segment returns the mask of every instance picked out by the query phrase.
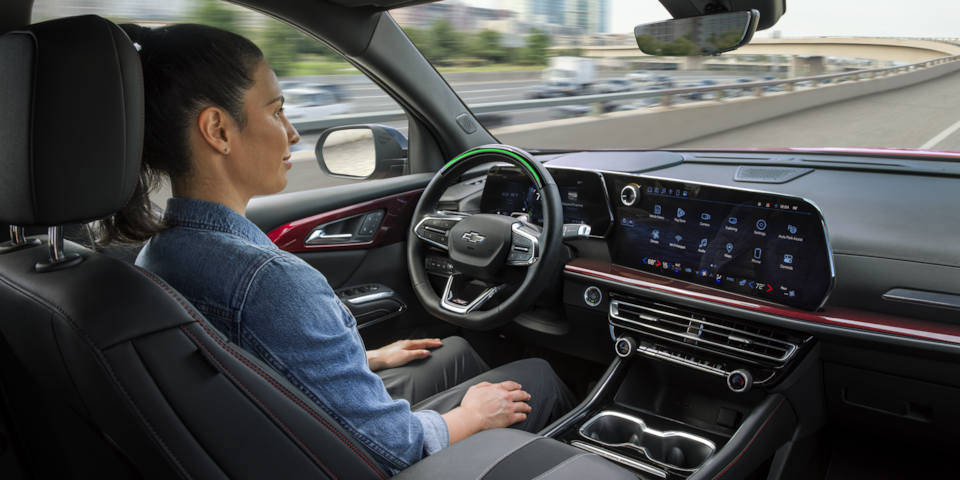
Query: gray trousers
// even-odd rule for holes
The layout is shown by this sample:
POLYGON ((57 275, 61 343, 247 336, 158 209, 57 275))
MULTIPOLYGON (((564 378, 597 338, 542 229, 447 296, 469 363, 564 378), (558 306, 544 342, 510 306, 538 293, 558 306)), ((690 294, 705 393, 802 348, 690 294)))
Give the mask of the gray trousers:
POLYGON ((443 346, 432 351, 429 357, 411 362, 405 366, 377 371, 392 399, 406 399, 411 405, 411 410, 433 410, 443 414, 459 406, 467 390, 472 386, 482 382, 498 383, 506 381, 514 381, 522 385, 522 389, 533 397, 527 403, 532 407, 527 419, 509 427, 536 433, 575 407, 577 403, 574 395, 559 378, 547 362, 537 358, 520 360, 491 370, 465 340, 459 337, 449 337, 442 340, 443 346))

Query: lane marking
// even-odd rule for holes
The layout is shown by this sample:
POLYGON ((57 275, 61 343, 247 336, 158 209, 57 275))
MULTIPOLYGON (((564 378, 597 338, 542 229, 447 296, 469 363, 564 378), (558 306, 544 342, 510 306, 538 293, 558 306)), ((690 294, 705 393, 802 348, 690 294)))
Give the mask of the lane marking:
POLYGON ((944 140, 949 136, 954 133, 958 130, 960 130, 960 121, 958 121, 921 146, 920 145, 919 149, 924 150, 929 150, 944 140))

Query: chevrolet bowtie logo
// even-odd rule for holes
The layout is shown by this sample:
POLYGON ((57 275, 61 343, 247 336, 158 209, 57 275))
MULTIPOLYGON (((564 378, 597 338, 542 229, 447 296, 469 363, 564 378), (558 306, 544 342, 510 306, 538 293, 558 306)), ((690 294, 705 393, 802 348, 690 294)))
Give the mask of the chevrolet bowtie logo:
POLYGON ((480 235, 476 232, 465 232, 461 238, 464 239, 471 243, 483 243, 485 237, 480 235))

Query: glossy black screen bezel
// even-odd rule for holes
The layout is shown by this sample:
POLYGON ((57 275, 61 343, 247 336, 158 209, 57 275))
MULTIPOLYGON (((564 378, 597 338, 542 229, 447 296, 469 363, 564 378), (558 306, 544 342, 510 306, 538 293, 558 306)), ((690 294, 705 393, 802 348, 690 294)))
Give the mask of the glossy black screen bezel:
MULTIPOLYGON (((611 175, 607 184, 616 199, 613 203, 615 212, 614 233, 610 236, 612 263, 625 267, 757 299, 812 311, 820 309, 826 302, 835 282, 835 272, 832 252, 829 241, 829 234, 822 213, 817 206, 808 200, 790 195, 692 182, 649 176, 611 175), (816 267, 824 272, 822 277, 817 278, 815 288, 809 290, 803 301, 744 289, 722 283, 718 285, 711 278, 716 271, 706 278, 674 274, 662 268, 639 263, 623 257, 624 248, 641 248, 652 253, 646 257, 661 255, 666 247, 643 245, 625 245, 625 231, 619 224, 627 213, 634 216, 643 204, 641 200, 647 193, 647 187, 687 192, 686 199, 721 198, 733 205, 752 206, 759 202, 762 209, 767 204, 797 206, 799 211, 813 215, 809 223, 820 228, 805 238, 814 238, 817 244, 809 248, 815 251, 800 260, 810 262, 818 262, 816 267), (620 189, 631 184, 636 185, 641 195, 631 206, 625 206, 619 196, 620 189)), ((778 286, 783 283, 782 278, 758 279, 778 286)), ((630 252, 635 259, 636 252, 630 252)))

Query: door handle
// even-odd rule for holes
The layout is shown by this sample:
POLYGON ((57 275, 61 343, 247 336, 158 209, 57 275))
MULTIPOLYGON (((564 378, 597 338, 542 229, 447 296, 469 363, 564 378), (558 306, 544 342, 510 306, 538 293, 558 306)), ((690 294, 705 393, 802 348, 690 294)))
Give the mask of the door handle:
POLYGON ((327 234, 322 230, 313 230, 305 241, 305 244, 317 244, 332 240, 347 240, 353 237, 353 233, 331 234, 327 234))

